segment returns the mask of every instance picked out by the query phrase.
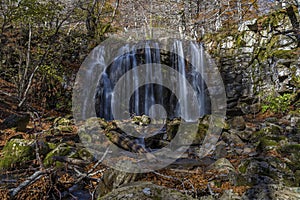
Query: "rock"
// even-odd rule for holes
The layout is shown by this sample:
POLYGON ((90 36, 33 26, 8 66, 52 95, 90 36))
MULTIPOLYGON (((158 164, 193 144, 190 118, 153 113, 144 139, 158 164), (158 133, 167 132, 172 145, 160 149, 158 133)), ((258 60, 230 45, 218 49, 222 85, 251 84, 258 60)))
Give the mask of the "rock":
POLYGON ((217 171, 215 178, 218 178, 222 180, 223 181, 229 181, 233 184, 237 183, 236 182, 236 175, 237 177, 236 171, 234 167, 230 162, 230 161, 225 158, 221 158, 209 166, 208 165, 207 170, 217 171))
POLYGON ((256 114, 260 112, 261 110, 261 105, 260 103, 256 103, 248 105, 247 103, 243 103, 239 106, 241 107, 241 112, 242 110, 243 114, 256 114))
POLYGON ((112 190, 117 188, 124 184, 128 184, 134 182, 137 178, 140 175, 137 173, 128 173, 123 171, 119 171, 114 169, 108 169, 103 173, 102 180, 97 187, 97 196, 100 197, 101 197, 107 194, 112 191, 112 190))
POLYGON ((142 115, 141 120, 142 125, 146 125, 150 124, 151 120, 151 118, 145 115, 142 115))
POLYGON ((217 159, 226 157, 227 153, 226 147, 226 143, 224 141, 220 141, 220 142, 216 144, 216 148, 214 152, 215 157, 214 155, 214 157, 217 159))
POLYGON ((53 121, 53 122, 55 126, 69 126, 75 124, 72 122, 74 121, 68 118, 60 117, 59 117, 57 118, 53 121))
POLYGON ((151 120, 152 119, 148 116, 144 115, 140 116, 134 116, 132 119, 133 122, 138 125, 142 125, 145 126, 150 124, 151 120))
POLYGON ((10 115, 1 123, 0 128, 0 129, 15 128, 19 131, 25 131, 30 119, 30 115, 27 113, 23 114, 14 114, 10 115))
POLYGON ((246 124, 244 118, 241 116, 237 116, 233 118, 230 123, 232 129, 238 130, 240 131, 245 129, 246 128, 246 124))
POLYGON ((69 133, 73 132, 73 127, 72 126, 64 125, 60 125, 56 127, 60 132, 65 132, 69 133))
MULTIPOLYGON (((71 152, 75 152, 75 148, 65 143, 61 143, 54 149, 48 153, 43 161, 44 165, 47 167, 51 166, 55 161, 53 159, 54 156, 65 156, 70 155, 71 152)), ((60 162, 56 162, 56 166, 60 166, 60 162)))
POLYGON ((284 145, 279 151, 287 158, 289 158, 290 162, 288 164, 290 167, 291 168, 295 170, 300 170, 300 144, 286 144, 288 145, 284 145))
POLYGON ((287 138, 284 136, 279 136, 274 135, 270 136, 265 136, 260 138, 259 140, 259 144, 257 148, 258 150, 262 151, 266 151, 278 148, 281 144, 283 144, 287 142, 287 138))
POLYGON ((280 185, 272 184, 264 185, 266 184, 261 184, 259 185, 254 187, 248 190, 243 194, 242 199, 243 200, 254 200, 252 199, 259 200, 299 200, 300 198, 300 187, 287 187, 280 185))
POLYGON ((224 200, 240 200, 241 198, 240 196, 236 194, 231 190, 225 190, 223 194, 219 199, 224 200))
POLYGON ((226 132, 222 133, 222 138, 224 138, 224 141, 229 145, 231 145, 235 147, 241 147, 245 146, 245 144, 236 133, 235 131, 231 131, 230 133, 226 132))
MULTIPOLYGON (((27 162, 34 159, 36 155, 35 152, 35 141, 33 140, 17 139, 11 139, 11 140, 7 142, 2 151, 2 153, 0 161, 0 169, 7 169, 12 167, 15 165, 23 165, 27 162)), ((46 155, 49 150, 47 143, 39 142, 40 157, 41 156, 46 155)))
POLYGON ((242 160, 241 164, 238 166, 238 170, 248 183, 249 185, 266 184, 270 184, 279 183, 288 186, 295 186, 295 180, 294 175, 292 171, 284 162, 277 158, 273 157, 257 158, 250 158, 242 160))
POLYGON ((157 185, 147 182, 134 182, 113 190, 113 191, 102 197, 99 197, 98 200, 113 200, 117 199, 130 200, 142 200, 140 199, 149 200, 154 199, 173 200, 177 199, 180 200, 190 200, 195 199, 190 196, 181 193, 176 190, 157 185))
POLYGON ((235 171, 234 167, 233 166, 230 162, 230 161, 225 158, 221 158, 219 159, 208 167, 207 169, 209 170, 214 169, 212 170, 223 171, 229 172, 231 171, 235 171))

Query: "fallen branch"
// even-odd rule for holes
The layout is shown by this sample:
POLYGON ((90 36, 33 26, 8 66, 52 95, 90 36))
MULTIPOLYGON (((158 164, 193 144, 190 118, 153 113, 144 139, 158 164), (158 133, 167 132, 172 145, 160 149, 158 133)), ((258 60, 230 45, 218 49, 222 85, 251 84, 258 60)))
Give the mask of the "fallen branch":
POLYGON ((16 196, 21 190, 29 185, 34 182, 38 180, 42 177, 43 177, 46 172, 40 171, 38 171, 36 172, 28 178, 17 187, 10 190, 11 194, 12 197, 16 196))

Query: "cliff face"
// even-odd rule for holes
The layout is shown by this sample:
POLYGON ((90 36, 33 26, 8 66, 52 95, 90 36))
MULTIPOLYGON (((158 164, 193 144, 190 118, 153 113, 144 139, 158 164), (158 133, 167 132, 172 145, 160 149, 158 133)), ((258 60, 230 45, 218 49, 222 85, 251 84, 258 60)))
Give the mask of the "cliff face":
POLYGON ((300 19, 296 7, 289 7, 289 8, 275 12, 269 15, 243 23, 237 30, 228 30, 206 36, 203 40, 207 51, 215 58, 225 84, 228 101, 228 114, 233 115, 252 113, 257 111, 256 103, 270 95, 275 93, 279 95, 295 93, 300 89, 300 38, 299 23, 300 19))

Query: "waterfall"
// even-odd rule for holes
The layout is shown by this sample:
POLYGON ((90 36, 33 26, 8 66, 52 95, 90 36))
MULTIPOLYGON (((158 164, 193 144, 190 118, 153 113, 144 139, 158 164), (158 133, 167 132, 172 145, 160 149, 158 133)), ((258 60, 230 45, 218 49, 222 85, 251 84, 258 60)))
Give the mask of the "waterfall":
POLYGON ((119 97, 124 97, 128 96, 128 92, 134 90, 130 98, 128 111, 130 115, 147 115, 153 118, 158 118, 167 115, 168 118, 180 117, 187 121, 193 120, 192 112, 193 106, 197 105, 199 108, 198 116, 200 117, 209 112, 209 104, 207 104, 206 84, 201 75, 205 67, 205 58, 202 46, 194 42, 184 43, 179 40, 174 40, 168 51, 160 48, 160 42, 148 40, 144 42, 136 44, 126 44, 119 49, 118 57, 114 58, 112 63, 104 70, 100 76, 95 97, 95 108, 97 116, 109 120, 115 119, 112 113, 112 105, 116 102, 112 102, 115 96, 114 89, 116 84, 127 72, 132 71, 132 76, 126 76, 122 85, 121 93, 119 97), (177 71, 180 75, 175 79, 162 68, 156 68, 159 64, 165 65, 177 71), (196 101, 192 101, 191 95, 187 92, 190 84, 197 96, 196 101), (167 80, 162 77, 166 77, 172 86, 171 88, 165 87, 164 81, 167 80), (145 73, 141 75, 138 70, 145 67, 145 73), (144 78, 147 84, 141 84, 144 78), (174 95, 175 91, 177 95, 174 95))
POLYGON ((192 76, 193 78, 192 84, 194 88, 198 91, 199 95, 197 95, 198 102, 199 104, 200 116, 202 116, 206 113, 207 113, 206 109, 205 100, 206 95, 205 94, 205 82, 203 78, 198 76, 202 75, 200 74, 204 74, 204 69, 205 63, 203 46, 196 43, 191 42, 190 45, 190 50, 189 55, 191 55, 191 64, 196 67, 198 67, 198 71, 201 73, 195 73, 195 71, 192 72, 194 72, 192 76))

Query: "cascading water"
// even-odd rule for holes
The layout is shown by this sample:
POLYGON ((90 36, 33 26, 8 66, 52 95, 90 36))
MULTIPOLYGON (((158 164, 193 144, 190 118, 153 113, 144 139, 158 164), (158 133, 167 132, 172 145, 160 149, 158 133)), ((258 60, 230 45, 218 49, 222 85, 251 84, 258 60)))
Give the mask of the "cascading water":
POLYGON ((169 52, 160 49, 157 41, 148 41, 134 45, 126 44, 119 49, 119 55, 105 70, 102 74, 97 87, 97 91, 95 97, 96 116, 110 120, 114 119, 112 109, 114 92, 114 88, 119 79, 130 70, 133 70, 133 77, 126 78, 121 90, 121 97, 125 97, 127 92, 134 88, 134 93, 131 95, 129 109, 130 115, 149 115, 153 118, 166 115, 168 118, 181 117, 187 121, 193 120, 192 112, 190 104, 196 104, 199 108, 199 117, 209 112, 207 101, 208 96, 205 83, 201 75, 201 71, 204 67, 204 55, 202 46, 193 42, 189 43, 186 49, 182 41, 178 40, 174 40, 169 52), (173 80, 170 74, 169 80, 175 88, 169 88, 165 87, 163 77, 166 77, 164 69, 158 70, 154 66, 158 64, 165 65, 175 70, 182 75, 173 80), (196 94, 198 102, 192 102, 187 91, 187 84, 191 85, 196 94), (149 84, 141 84, 141 76, 136 69, 146 67, 144 77, 149 84), (156 106, 158 104, 165 108, 165 111, 156 106), (178 90, 177 97, 172 91, 178 90))

